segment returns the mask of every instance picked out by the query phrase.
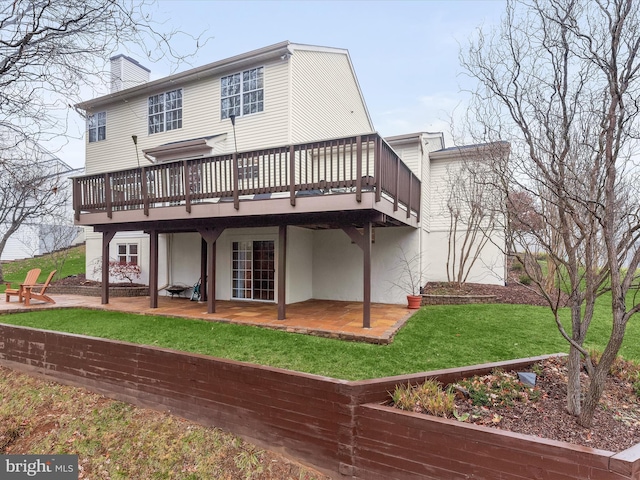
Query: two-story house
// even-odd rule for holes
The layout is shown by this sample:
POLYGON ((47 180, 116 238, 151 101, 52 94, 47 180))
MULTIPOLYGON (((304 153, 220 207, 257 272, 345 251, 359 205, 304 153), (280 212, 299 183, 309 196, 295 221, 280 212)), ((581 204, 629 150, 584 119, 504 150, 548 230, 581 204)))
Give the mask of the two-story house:
MULTIPOLYGON (((398 288, 407 272, 398 267, 399 253, 416 260, 415 268, 424 273, 423 281, 447 279, 442 266, 442 230, 431 231, 432 220, 442 214, 433 207, 443 195, 432 197, 433 165, 456 162, 450 155, 432 159, 444 146, 442 134, 422 133, 383 139, 375 132, 347 50, 284 42, 149 82, 149 70, 122 55, 112 58, 112 93, 77 105, 87 113, 86 176, 74 179, 75 223, 93 228, 87 234, 87 273, 98 258, 104 267, 110 258, 139 263, 150 286, 151 307, 157 306, 159 288, 173 284, 194 284, 199 278, 206 279, 204 291, 210 313, 215 311, 215 299, 277 302, 279 319, 285 317, 286 305, 314 298, 363 302, 363 325, 368 327, 370 302, 404 303, 406 293, 398 288)), ((505 279, 499 249, 487 249, 485 262, 478 262, 473 278, 498 284, 505 279)), ((108 302, 108 269, 102 268, 103 302, 108 302)))

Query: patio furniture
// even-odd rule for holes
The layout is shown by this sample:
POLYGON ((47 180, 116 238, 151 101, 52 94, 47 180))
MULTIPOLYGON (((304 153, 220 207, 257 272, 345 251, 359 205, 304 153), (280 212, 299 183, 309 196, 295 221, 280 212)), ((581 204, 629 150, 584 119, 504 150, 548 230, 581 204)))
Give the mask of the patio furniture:
POLYGON ((56 303, 52 298, 45 294, 51 280, 55 274, 57 270, 53 270, 49 275, 45 283, 44 284, 40 284, 24 285, 24 290, 25 306, 30 306, 30 301, 33 299, 42 301, 54 304, 56 303))
POLYGON ((28 271, 24 282, 17 288, 11 288, 11 283, 5 281, 6 287, 5 291, 6 297, 6 302, 10 302, 10 296, 18 296, 19 302, 23 302, 24 290, 24 285, 31 284, 36 284, 39 275, 42 269, 36 268, 28 271))

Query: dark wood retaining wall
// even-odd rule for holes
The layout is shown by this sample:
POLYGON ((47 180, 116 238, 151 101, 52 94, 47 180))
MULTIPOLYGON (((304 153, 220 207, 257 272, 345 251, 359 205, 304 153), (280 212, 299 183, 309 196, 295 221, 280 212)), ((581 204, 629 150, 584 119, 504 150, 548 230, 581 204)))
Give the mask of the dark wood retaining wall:
POLYGON ((86 387, 112 397, 139 405, 168 410, 178 415, 230 431, 267 448, 285 453, 335 478, 372 479, 402 479, 406 478, 441 479, 475 478, 480 479, 640 479, 640 446, 616 455, 606 452, 404 412, 382 405, 396 384, 417 383, 434 376, 444 383, 478 373, 486 373, 496 366, 520 368, 544 357, 356 382, 350 382, 199 355, 88 337, 0 324, 0 365, 45 376, 66 383, 86 387))

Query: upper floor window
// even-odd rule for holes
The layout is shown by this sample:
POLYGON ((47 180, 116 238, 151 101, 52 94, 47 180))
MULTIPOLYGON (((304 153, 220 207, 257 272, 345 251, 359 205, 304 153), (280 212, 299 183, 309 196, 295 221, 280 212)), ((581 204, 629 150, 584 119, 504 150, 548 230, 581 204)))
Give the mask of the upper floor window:
POLYGON ((101 112, 87 116, 87 122, 88 126, 89 142, 94 142, 104 140, 106 139, 106 112, 101 112))
POLYGON ((148 100, 148 130, 150 134, 182 128, 182 89, 177 89, 171 91, 150 96, 148 100))
POLYGON ((245 115, 264 111, 264 94, 263 83, 264 67, 257 68, 248 70, 227 76, 221 78, 221 118, 225 119, 232 115, 238 116, 245 115))

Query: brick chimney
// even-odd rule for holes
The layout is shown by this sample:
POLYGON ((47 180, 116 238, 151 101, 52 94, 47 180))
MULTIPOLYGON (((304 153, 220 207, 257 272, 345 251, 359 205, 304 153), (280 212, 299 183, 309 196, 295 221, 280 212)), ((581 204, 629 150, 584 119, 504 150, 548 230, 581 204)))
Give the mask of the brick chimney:
POLYGON ((110 57, 111 65, 111 93, 136 86, 148 82, 150 77, 150 70, 143 66, 133 59, 122 54, 110 57))

